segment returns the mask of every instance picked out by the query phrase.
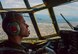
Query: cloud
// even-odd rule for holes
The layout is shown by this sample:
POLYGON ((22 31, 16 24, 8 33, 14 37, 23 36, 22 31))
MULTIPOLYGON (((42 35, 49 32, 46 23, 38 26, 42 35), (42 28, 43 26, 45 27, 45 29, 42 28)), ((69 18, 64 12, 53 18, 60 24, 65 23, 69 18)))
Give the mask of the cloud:
POLYGON ((42 10, 34 13, 36 14, 43 15, 41 14, 45 15, 49 15, 48 9, 43 9, 45 10, 42 10))
MULTIPOLYGON (((19 7, 23 7, 21 8, 25 7, 24 1, 22 0, 0 0, 5 8, 9 8, 14 7, 12 8, 16 7, 15 8, 19 7)), ((35 0, 31 1, 33 0, 28 0, 32 7, 33 6, 38 4, 42 4, 42 0, 36 1, 38 0, 35 0)))
POLYGON ((5 3, 9 4, 7 3, 12 3, 16 0, 5 0, 5 3))
POLYGON ((28 0, 30 4, 30 6, 34 6, 40 4, 44 3, 43 2, 42 0, 35 0, 31 1, 33 0, 28 0))
POLYGON ((24 0, 6 0, 2 1, 2 0, 1 1, 4 8, 24 8, 25 6, 25 5, 23 1, 24 0))

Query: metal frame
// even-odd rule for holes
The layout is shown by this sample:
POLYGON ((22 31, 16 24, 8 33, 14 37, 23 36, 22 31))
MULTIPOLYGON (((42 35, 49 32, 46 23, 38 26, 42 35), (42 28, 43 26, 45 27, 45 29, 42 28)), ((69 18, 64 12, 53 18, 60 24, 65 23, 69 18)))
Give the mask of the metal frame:
POLYGON ((58 35, 59 33, 59 29, 56 19, 54 12, 53 7, 49 7, 48 10, 50 14, 50 16, 52 20, 54 26, 57 33, 58 35))

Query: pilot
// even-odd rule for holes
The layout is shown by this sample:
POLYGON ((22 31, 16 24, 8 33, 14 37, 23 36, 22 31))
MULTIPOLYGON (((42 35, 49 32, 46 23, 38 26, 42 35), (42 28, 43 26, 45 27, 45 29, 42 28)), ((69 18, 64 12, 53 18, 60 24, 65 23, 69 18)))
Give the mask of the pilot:
POLYGON ((21 43, 21 39, 22 41, 23 37, 28 37, 30 33, 29 28, 28 30, 29 25, 27 24, 26 23, 22 15, 18 13, 17 13, 14 11, 9 11, 8 13, 7 11, 5 18, 4 18, 2 23, 2 27, 6 34, 7 34, 8 38, 7 40, 2 42, 1 44, 0 42, 0 54, 26 54, 29 52, 26 52, 26 47, 24 47, 21 43))
MULTIPOLYGON (((1 43, 0 44, 0 54, 46 54, 47 51, 43 48, 41 48, 35 51, 32 51, 34 49, 30 49, 32 50, 30 51, 29 50, 26 46, 27 45, 22 44, 22 42, 21 42, 23 38, 24 37, 28 37, 30 33, 29 29, 27 28, 29 27, 28 24, 27 25, 22 15, 14 11, 11 11, 7 12, 5 17, 2 22, 2 27, 6 34, 7 34, 8 37, 9 38, 1 43)), ((33 46, 33 45, 28 44, 31 46, 28 46, 32 48, 33 46)), ((56 53, 52 53, 54 51, 48 50, 52 52, 51 53, 54 54, 56 53)), ((50 53, 49 53, 49 54, 50 54, 50 53)))

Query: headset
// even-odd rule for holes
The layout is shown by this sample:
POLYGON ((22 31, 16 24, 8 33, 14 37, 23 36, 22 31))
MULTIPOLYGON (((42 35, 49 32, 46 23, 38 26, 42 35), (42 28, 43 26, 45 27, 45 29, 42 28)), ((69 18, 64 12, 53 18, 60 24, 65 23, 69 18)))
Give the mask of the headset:
POLYGON ((7 31, 8 33, 14 36, 17 35, 19 35, 20 31, 20 27, 18 23, 16 22, 10 22, 9 24, 8 22, 7 29, 8 27, 7 31))
MULTIPOLYGON (((10 20, 12 21, 8 23, 6 27, 7 32, 11 35, 15 36, 20 34, 20 26, 19 22, 15 21, 10 20)), ((13 19, 17 17, 15 15, 17 14, 15 13, 11 13, 11 17, 9 17, 13 19)), ((19 15, 18 13, 17 15, 19 15)))

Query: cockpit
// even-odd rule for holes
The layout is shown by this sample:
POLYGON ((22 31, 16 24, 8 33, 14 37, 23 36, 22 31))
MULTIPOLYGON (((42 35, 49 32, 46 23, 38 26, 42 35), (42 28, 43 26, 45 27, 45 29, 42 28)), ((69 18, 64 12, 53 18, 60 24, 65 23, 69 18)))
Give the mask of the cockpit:
POLYGON ((77 42, 78 37, 77 39, 78 33, 78 20, 77 16, 78 18, 77 13, 78 15, 77 9, 78 11, 77 7, 78 3, 77 5, 77 1, 67 0, 61 0, 63 1, 57 0, 38 0, 40 1, 34 0, 14 0, 8 1, 10 0, 3 0, 5 1, 0 0, 0 42, 5 41, 3 40, 7 40, 7 36, 5 32, 3 31, 2 26, 2 20, 3 20, 5 16, 8 11, 16 11, 16 12, 21 14, 24 18, 25 21, 26 19, 26 22, 29 26, 30 32, 30 36, 25 38, 23 38, 22 43, 29 51, 29 54, 35 54, 35 52, 40 50, 41 48, 41 50, 45 48, 46 49, 46 53, 49 54, 78 54, 78 50, 77 46, 78 40, 77 42))

